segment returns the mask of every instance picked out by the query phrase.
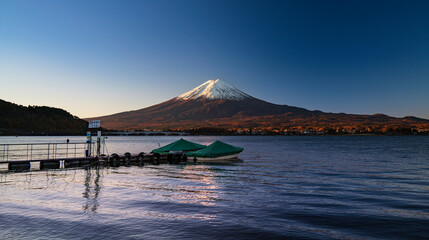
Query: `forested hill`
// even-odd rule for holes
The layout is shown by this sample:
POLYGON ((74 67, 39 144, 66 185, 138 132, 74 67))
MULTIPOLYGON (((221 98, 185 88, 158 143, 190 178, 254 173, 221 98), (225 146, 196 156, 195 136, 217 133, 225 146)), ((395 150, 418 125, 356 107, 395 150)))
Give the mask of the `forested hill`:
POLYGON ((72 115, 66 111, 61 109, 43 106, 29 106, 27 107, 8 102, 0 99, 0 135, 66 135, 85 134, 88 122, 72 115))

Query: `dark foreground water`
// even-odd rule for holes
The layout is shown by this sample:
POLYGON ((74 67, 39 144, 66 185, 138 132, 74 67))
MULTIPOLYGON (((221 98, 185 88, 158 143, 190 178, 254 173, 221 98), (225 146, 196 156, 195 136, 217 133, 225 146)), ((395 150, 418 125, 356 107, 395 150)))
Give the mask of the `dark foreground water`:
MULTIPOLYGON (((331 137, 184 137, 189 140, 207 144, 217 139, 246 148, 240 156, 243 162, 226 164, 153 165, 112 168, 75 169, 40 171, 21 173, 0 173, 0 239, 424 239, 429 237, 429 137, 342 136, 331 137)), ((178 137, 108 137, 108 152, 147 151, 178 139, 178 137)), ((2 137, 0 142, 63 141, 65 137, 44 138, 28 137, 2 137)), ((74 136, 72 140, 86 140, 74 136)))

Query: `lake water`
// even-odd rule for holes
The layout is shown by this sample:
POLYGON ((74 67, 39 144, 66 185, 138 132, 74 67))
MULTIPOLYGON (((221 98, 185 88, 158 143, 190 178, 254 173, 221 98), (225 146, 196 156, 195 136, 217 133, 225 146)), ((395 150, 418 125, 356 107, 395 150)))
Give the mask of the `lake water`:
MULTIPOLYGON (((13 173, 0 173, 0 239, 7 239, 341 239, 427 239, 429 235, 429 136, 338 136, 294 137, 264 136, 192 137, 184 136, 187 140, 208 144, 217 139, 246 149, 240 156, 243 162, 217 164, 157 165, 134 166, 113 168, 62 169, 13 173)), ((121 137, 107 138, 108 152, 146 152, 181 138, 169 136, 149 136, 121 137)), ((0 143, 25 142, 63 142, 68 138, 74 141, 84 141, 86 137, 0 137, 0 143)))

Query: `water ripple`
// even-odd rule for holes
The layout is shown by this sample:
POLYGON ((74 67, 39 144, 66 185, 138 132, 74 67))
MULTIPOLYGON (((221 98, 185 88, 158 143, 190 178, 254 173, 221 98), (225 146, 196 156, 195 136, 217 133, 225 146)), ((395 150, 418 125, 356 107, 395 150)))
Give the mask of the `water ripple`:
MULTIPOLYGON (((429 235, 429 137, 388 137, 370 136, 316 137, 259 137, 218 137, 223 141, 246 148, 240 156, 243 161, 223 164, 152 165, 109 168, 98 167, 94 168, 38 171, 19 173, 0 173, 0 237, 8 239, 222 239, 422 239, 429 235)), ((174 141, 176 137, 113 137, 108 139, 112 152, 139 152, 147 146, 156 147, 159 140, 161 145, 174 141)), ((212 142, 214 137, 188 137, 192 142, 212 142)), ((61 137, 46 137, 53 141, 61 137)), ((5 137, 0 140, 9 140, 5 137)))

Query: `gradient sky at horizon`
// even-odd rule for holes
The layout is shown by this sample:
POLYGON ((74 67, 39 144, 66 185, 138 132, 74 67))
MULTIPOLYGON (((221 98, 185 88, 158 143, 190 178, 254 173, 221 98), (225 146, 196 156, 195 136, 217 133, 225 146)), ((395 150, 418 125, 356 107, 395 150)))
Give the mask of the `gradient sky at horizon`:
POLYGON ((253 96, 270 102, 326 111, 365 114, 382 113, 398 117, 412 115, 429 119, 429 1, 225 1, 221 0, 147 1, 65 1, 43 0, 38 1, 0 0, 0 99, 24 105, 43 105, 62 108, 80 117, 93 117, 138 109, 162 102, 179 95, 211 79, 219 78, 253 96))

